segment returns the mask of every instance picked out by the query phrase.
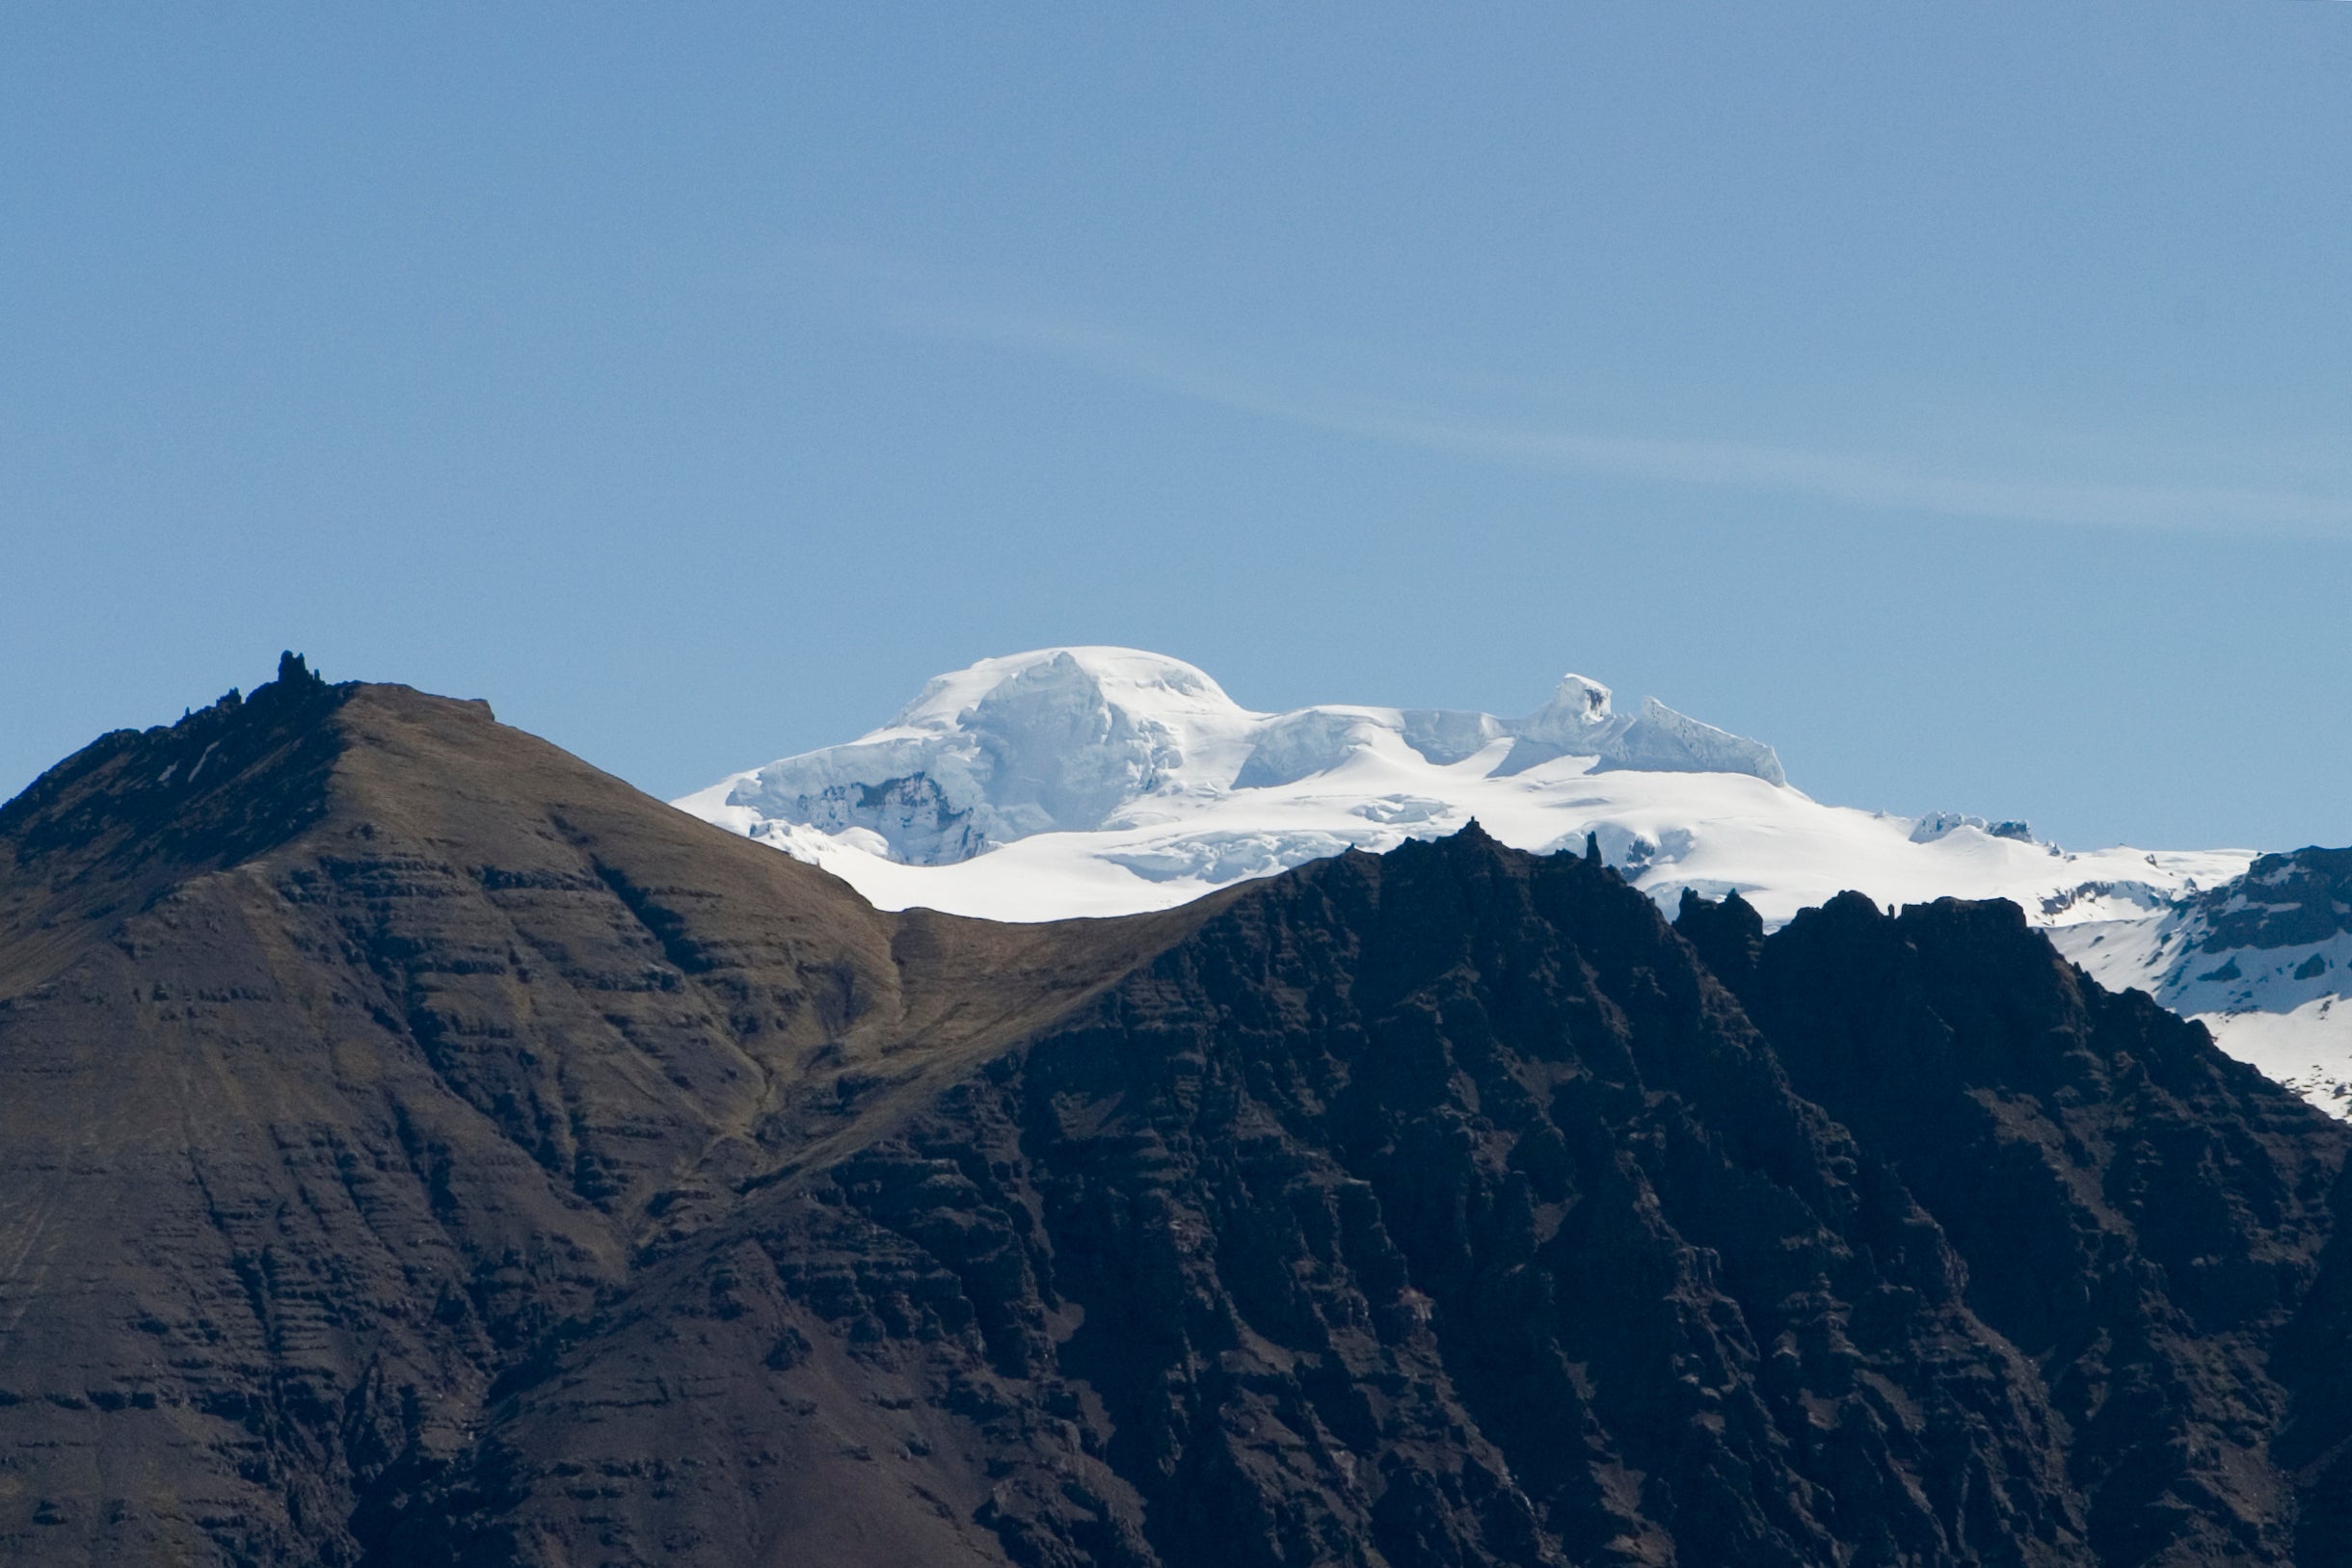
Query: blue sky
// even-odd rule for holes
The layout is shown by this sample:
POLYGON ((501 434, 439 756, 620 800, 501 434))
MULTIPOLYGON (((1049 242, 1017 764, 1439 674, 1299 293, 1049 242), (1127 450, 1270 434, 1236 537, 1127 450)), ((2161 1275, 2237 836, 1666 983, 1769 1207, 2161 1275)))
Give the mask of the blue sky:
POLYGON ((0 794, 108 727, 164 722, 304 649, 324 671, 469 695, 660 795, 871 727, 937 670, 1052 642, 1128 642, 1193 659, 1253 706, 1348 701, 1528 710, 1567 668, 1776 743, 1799 786, 1839 803, 2019 816, 2070 843, 2352 842, 2352 6, 2260 0, 1540 7, 1021 8, 21 6, 0 13, 0 794))

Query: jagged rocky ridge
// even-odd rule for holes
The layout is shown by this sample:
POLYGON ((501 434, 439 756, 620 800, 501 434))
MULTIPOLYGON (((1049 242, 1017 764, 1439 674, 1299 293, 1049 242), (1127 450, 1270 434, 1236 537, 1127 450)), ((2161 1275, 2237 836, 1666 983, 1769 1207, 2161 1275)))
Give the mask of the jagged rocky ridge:
POLYGON ((1029 927, 876 912, 820 872, 694 822, 466 705, 388 687, 328 687, 295 666, 249 700, 80 753, 0 814, 0 1554, 38 1562, 1350 1564, 2337 1562, 2352 1264, 2335 1223, 2347 1133, 2140 996, 2100 991, 2003 904, 1831 902, 1771 934, 1744 902, 1688 896, 1674 924, 1595 853, 1531 857, 1479 833, 1332 859, 1159 916, 1029 927))

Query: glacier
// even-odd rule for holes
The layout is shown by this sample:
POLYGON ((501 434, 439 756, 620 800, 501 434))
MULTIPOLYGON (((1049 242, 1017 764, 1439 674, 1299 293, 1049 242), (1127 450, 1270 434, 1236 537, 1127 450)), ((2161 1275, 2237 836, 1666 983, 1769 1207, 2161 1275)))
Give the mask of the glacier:
MULTIPOLYGON (((2290 920, 2246 935, 2254 850, 2068 849, 2034 839, 2026 824, 1941 810, 1915 816, 1820 803, 1791 784, 1773 747, 1686 716, 1651 697, 1625 714, 1607 685, 1572 673, 1529 715, 1334 704, 1266 713, 1242 706, 1206 672, 1175 658, 1123 647, 1061 647, 993 658, 931 679, 891 722, 860 738, 734 774, 674 805, 838 875, 875 904, 1021 922, 1119 915, 1167 907, 1320 858, 1452 834, 1473 820, 1508 845, 1545 854, 1596 842, 1606 860, 1671 914, 1685 889, 1715 898, 1736 890, 1774 925, 1848 889, 1892 906, 1947 896, 2014 899, 2066 954, 2110 987, 2136 986, 2208 1026, 2223 1046, 2340 1115, 2352 1108, 2352 1003, 2334 1011, 2352 955, 2352 926, 2307 932, 2290 920)), ((2268 896, 2322 898, 2309 876, 2268 896)))
POLYGON ((877 904, 1021 921, 1143 912, 1353 847, 1375 851, 1457 831, 1474 817, 1501 841, 1537 852, 1579 847, 1592 834, 1611 864, 1670 909, 1685 886, 1714 895, 1736 889, 1775 922, 1851 887, 1891 903, 1941 896, 2013 896, 2049 924, 2095 919, 2222 884, 2246 869, 2252 851, 2070 853, 2027 837, 2022 826, 1943 811, 1919 818, 1821 804, 1790 784, 1772 746, 1697 721, 1651 698, 1621 714, 1607 685, 1571 673, 1537 710, 1517 719, 1472 711, 1321 704, 1273 714, 1244 708, 1194 665, 1135 649, 1072 646, 992 658, 933 679, 888 724, 859 738, 735 774, 675 803, 685 811, 834 871, 877 904))

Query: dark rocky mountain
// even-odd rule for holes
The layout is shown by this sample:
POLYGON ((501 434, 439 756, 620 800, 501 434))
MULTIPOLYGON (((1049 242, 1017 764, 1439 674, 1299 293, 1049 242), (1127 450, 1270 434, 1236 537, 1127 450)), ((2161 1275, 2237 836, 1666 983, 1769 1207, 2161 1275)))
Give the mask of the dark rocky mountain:
POLYGON ((2209 954, 2244 948, 2272 949, 2320 943, 2352 929, 2352 848, 2312 848, 2258 856, 2243 876, 2192 899, 2189 909, 2203 919, 2198 948, 2209 954))
POLYGON ((2138 995, 2100 992, 2001 904, 1881 910, 1849 895, 1768 937, 1744 904, 1689 899, 1673 926, 1595 857, 1529 858, 1479 835, 1323 862, 1162 916, 1029 927, 875 912, 822 873, 691 819, 465 704, 388 686, 327 686, 290 660, 275 683, 162 730, 107 735, 0 811, 0 1559, 47 1563, 1203 1565, 2338 1563, 2352 1555, 2352 1243, 2332 1237, 2347 1132, 2138 995))

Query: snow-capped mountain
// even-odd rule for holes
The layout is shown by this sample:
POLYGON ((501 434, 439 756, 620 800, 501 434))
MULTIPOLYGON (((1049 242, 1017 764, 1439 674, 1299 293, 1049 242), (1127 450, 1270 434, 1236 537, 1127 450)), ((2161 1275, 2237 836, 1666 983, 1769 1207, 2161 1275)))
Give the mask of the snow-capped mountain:
POLYGON ((1821 805, 1788 784, 1772 747, 1693 720, 1650 699, 1633 716, 1617 712, 1608 687, 1570 674, 1544 705, 1521 719, 1469 711, 1323 705, 1272 714, 1241 707, 1206 673, 1173 658, 1119 648, 1065 648, 991 659, 933 680, 888 725, 859 739, 737 774, 677 803, 689 811, 834 870, 885 909, 915 905, 1012 921, 1140 912, 1353 847, 1375 850, 1453 832, 1474 817, 1504 843, 1539 852, 1582 845, 1593 834, 1610 863, 1670 907, 1685 886, 1712 895, 1737 889, 1774 922, 1851 887, 1891 903, 1955 895, 2016 897, 2047 924, 2150 916, 2244 870, 2250 852, 2066 851, 2032 839, 2025 826, 1945 812, 1919 818, 1821 805))
POLYGON ((1789 784, 1774 750, 1646 700, 1635 714, 1617 713, 1608 687, 1573 674, 1531 715, 1327 704, 1270 714, 1242 707, 1204 672, 1174 658, 1120 648, 1074 647, 990 659, 931 680, 891 723, 858 739, 737 774, 676 803, 691 812, 829 869, 886 910, 915 906, 1013 921, 1130 913, 1179 904, 1214 889, 1344 851, 1453 833, 1474 818, 1503 842, 1534 851, 1580 848, 1591 834, 1609 862, 1670 911, 1685 887, 1713 897, 1736 889, 1774 924, 1848 888, 1894 905, 1944 896, 2014 898, 2071 956, 2111 986, 2137 986, 2207 1023, 2229 1049, 2333 1109, 2352 1108, 2352 1002, 2336 1014, 2352 948, 2352 851, 2256 858, 2250 851, 2068 850, 2034 840, 2026 825, 1944 811, 1917 817, 1822 805, 1789 784))
MULTIPOLYGON (((1523 718, 1391 707, 1301 707, 1294 712, 1248 711, 1192 664, 1126 649, 1053 649, 989 660, 934 680, 888 726, 860 739, 739 774, 678 803, 681 808, 827 865, 889 909, 916 903, 1005 920, 1145 911, 1355 846, 1371 850, 1456 829, 1478 809, 1527 798, 1544 812, 1521 831, 1547 844, 1577 823, 1549 823, 1561 779, 1624 771, 1739 779, 1741 790, 1771 792, 1786 784, 1772 749, 1647 702, 1634 718, 1613 710, 1607 687, 1569 674, 1546 704, 1523 718), (911 880, 881 867, 925 867, 911 880)), ((1657 856, 1659 845, 1621 824, 1619 856, 1657 856)))
MULTIPOLYGON (((890 725, 860 739, 737 775, 680 805, 758 837, 771 824, 810 828, 897 864, 949 865, 1039 835, 1149 828, 1334 772, 1360 756, 1391 756, 1440 775, 1481 758, 1478 776, 1509 779, 1569 757, 1595 770, 1710 771, 1785 783, 1772 749, 1686 718, 1651 701, 1636 718, 1614 713, 1608 688, 1570 675, 1544 707, 1519 721, 1476 712, 1319 706, 1274 715, 1244 710, 1203 672, 1177 660, 1123 649, 1077 647, 993 659, 932 680, 890 725)), ((1350 842, 1379 840, 1361 825, 1423 821, 1443 797, 1353 813, 1337 827, 1350 842)), ((1282 842, 1279 828, 1265 842, 1269 870, 1333 852, 1323 837, 1282 842)), ((1120 907, 1153 907, 1199 890, 1148 891, 1135 888, 1120 907)), ((1262 871, 1209 874, 1210 887, 1262 871)), ((1171 880, 1127 867, 1149 883, 1171 880)))

